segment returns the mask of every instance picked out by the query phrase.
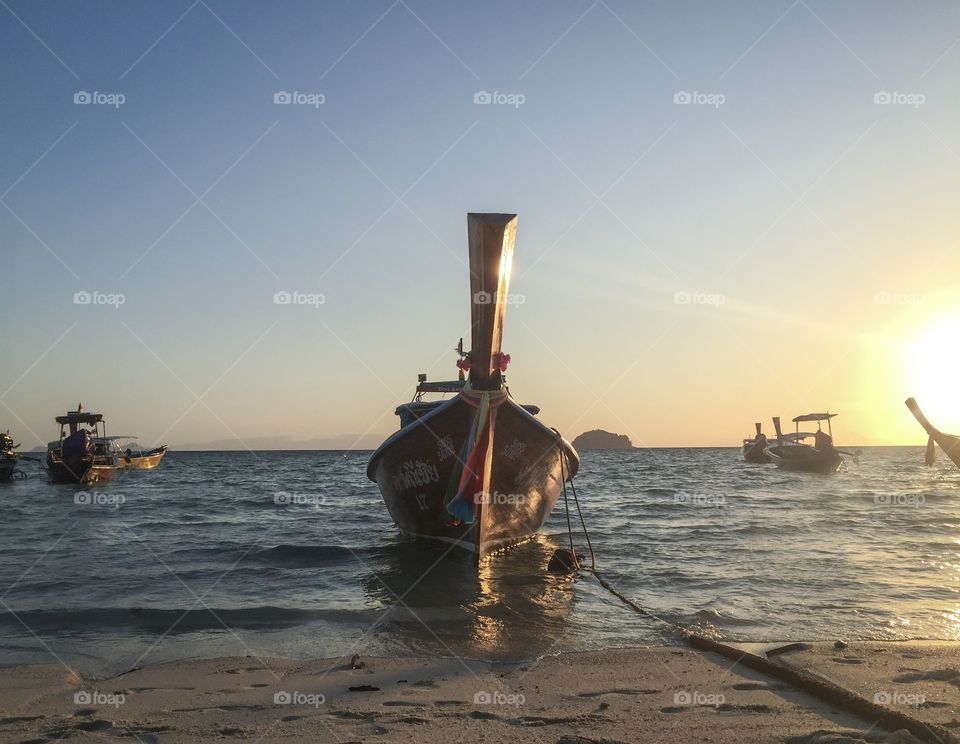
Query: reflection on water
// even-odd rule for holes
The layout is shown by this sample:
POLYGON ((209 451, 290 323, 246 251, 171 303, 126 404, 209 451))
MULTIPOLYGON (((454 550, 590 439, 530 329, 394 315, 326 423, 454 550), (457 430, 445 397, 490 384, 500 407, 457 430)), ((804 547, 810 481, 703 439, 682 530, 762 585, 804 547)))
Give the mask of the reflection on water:
POLYGON ((365 592, 379 603, 389 608, 377 630, 380 635, 418 639, 420 648, 438 654, 490 659, 508 659, 534 657, 553 651, 566 632, 566 621, 574 607, 573 576, 548 572, 545 567, 557 546, 551 538, 540 535, 483 562, 478 571, 473 556, 445 545, 402 541, 378 552, 376 570, 361 578, 365 592))

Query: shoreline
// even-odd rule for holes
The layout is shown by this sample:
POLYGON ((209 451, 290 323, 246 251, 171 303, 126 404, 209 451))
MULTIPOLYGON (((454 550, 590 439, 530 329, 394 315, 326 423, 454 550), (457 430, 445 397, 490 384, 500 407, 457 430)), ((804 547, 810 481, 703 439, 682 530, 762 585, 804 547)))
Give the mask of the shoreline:
MULTIPOLYGON (((834 741, 913 742, 911 734, 889 732, 776 680, 717 655, 679 645, 561 653, 531 662, 470 661, 454 657, 363 657, 354 669, 349 658, 303 660, 245 657, 228 657, 167 662, 100 680, 83 679, 57 663, 0 667, 0 741, 39 741, 82 736, 139 738, 143 741, 203 741, 213 738, 246 738, 264 741, 364 741, 375 735, 379 741, 475 741, 482 737, 536 742, 619 742, 764 741, 805 744, 834 741)), ((835 648, 833 643, 802 644, 802 648, 775 656, 779 663, 810 672, 885 706, 960 736, 960 642, 862 641, 835 648)), ((734 644, 757 652, 779 644, 734 644)))

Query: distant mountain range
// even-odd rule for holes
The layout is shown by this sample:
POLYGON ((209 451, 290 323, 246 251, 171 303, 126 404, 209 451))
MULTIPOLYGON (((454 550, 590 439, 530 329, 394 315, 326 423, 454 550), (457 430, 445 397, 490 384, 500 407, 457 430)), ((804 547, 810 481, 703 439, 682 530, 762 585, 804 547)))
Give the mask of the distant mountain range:
POLYGON ((376 449, 388 435, 382 434, 373 434, 353 435, 348 434, 336 436, 306 439, 297 439, 284 435, 280 436, 221 439, 206 442, 174 444, 170 446, 170 450, 189 451, 299 450, 367 450, 376 449))

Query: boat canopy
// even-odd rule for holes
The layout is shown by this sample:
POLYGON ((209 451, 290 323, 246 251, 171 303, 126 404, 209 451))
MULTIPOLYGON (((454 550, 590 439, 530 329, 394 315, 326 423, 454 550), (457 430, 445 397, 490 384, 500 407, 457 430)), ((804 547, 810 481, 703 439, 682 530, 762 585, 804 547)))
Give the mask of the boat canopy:
POLYGON ((69 412, 64 416, 57 416, 55 420, 59 425, 76 424, 82 424, 93 425, 99 423, 103 420, 103 415, 99 414, 84 412, 69 412))
POLYGON ((796 423, 800 422, 821 421, 828 420, 838 415, 839 414, 823 413, 808 413, 810 414, 800 415, 791 420, 796 423))

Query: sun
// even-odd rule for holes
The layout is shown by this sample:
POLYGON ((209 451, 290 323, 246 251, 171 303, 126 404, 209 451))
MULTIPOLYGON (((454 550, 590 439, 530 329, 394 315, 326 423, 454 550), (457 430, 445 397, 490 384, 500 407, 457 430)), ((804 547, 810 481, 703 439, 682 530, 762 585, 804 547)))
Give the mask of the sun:
POLYGON ((955 312, 934 322, 925 329, 921 329, 915 339, 907 344, 906 371, 911 393, 930 415, 946 422, 960 422, 960 312, 955 312))

